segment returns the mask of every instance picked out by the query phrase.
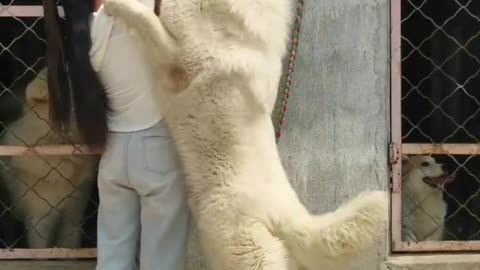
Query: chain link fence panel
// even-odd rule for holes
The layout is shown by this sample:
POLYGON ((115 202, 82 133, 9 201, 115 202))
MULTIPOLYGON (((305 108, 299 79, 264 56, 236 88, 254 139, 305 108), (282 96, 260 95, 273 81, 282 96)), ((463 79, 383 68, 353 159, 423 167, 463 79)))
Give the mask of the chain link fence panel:
POLYGON ((96 211, 98 201, 95 182, 97 173, 98 155, 85 154, 85 147, 81 146, 76 134, 62 134, 53 129, 49 116, 48 90, 45 65, 45 39, 43 25, 41 1, 0 1, 0 65, 2 69, 0 73, 0 248, 11 250, 6 253, 0 253, 2 258, 77 257, 94 257, 94 252, 77 249, 96 247, 96 211), (45 249, 56 248, 50 251, 45 249))
POLYGON ((400 76, 401 95, 395 96, 401 100, 392 100, 392 123, 401 127, 392 127, 394 140, 402 154, 393 170, 394 192, 402 195, 397 200, 394 195, 394 211, 401 211, 392 215, 399 218, 393 221, 402 223, 394 228, 400 229, 401 233, 393 232, 393 240, 409 244, 398 245, 410 251, 449 251, 457 245, 456 250, 476 250, 480 247, 480 227, 480 161, 478 149, 480 134, 480 2, 471 0, 394 0, 392 14, 396 14, 395 8, 401 9, 401 18, 396 23, 400 24, 399 39, 391 38, 400 42, 401 48, 400 59, 391 59, 401 64, 401 72, 392 76, 400 76), (423 244, 433 242, 454 242, 454 244, 435 243, 423 244), (395 168, 402 168, 397 174, 395 168))

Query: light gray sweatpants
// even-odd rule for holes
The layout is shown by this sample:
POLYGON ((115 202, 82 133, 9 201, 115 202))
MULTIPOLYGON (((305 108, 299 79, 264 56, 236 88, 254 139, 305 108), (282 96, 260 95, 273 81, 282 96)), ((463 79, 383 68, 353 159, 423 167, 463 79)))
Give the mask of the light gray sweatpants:
POLYGON ((109 142, 100 162, 98 181, 100 202, 98 216, 98 255, 97 270, 131 270, 136 269, 135 263, 137 252, 139 247, 140 270, 184 270, 188 223, 188 212, 185 200, 183 177, 173 142, 163 120, 153 127, 143 131, 123 133, 112 132, 109 136, 109 142))

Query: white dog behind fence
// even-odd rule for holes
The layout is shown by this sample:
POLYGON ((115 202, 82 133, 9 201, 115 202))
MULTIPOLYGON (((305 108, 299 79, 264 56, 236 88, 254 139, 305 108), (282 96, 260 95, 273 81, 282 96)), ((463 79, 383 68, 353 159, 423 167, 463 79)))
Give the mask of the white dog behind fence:
POLYGON ((333 212, 323 215, 311 215, 300 202, 288 180, 278 155, 271 117, 282 68, 281 60, 286 51, 292 7, 289 0, 217 0, 203 1, 181 0, 162 0, 161 22, 151 10, 138 1, 122 0, 104 0, 106 11, 123 20, 137 32, 158 80, 158 101, 174 138, 185 169, 187 194, 197 226, 204 253, 213 270, 292 270, 291 261, 310 270, 324 269, 333 270, 344 268, 352 258, 371 246, 373 239, 383 231, 387 215, 387 197, 385 192, 366 192, 333 212))
MULTIPOLYGON (((11 197, 13 212, 25 223, 28 248, 45 248, 54 246, 68 248, 80 248, 82 234, 81 225, 93 182, 97 157, 91 156, 67 155, 55 156, 49 155, 47 156, 20 156, 2 157, 2 176, 11 197)), ((67 139, 52 131, 48 116, 49 110, 48 93, 46 77, 46 71, 42 70, 28 85, 25 94, 26 103, 23 116, 8 126, 7 130, 1 138, 1 143, 7 145, 41 145, 70 143, 67 139)))
POLYGON ((411 241, 415 242, 422 241, 439 241, 444 239, 444 223, 447 212, 447 205, 443 198, 443 186, 453 180, 452 176, 449 176, 443 165, 437 162, 433 157, 427 156, 410 156, 403 161, 402 184, 402 199, 403 227, 402 232, 404 241, 411 241))

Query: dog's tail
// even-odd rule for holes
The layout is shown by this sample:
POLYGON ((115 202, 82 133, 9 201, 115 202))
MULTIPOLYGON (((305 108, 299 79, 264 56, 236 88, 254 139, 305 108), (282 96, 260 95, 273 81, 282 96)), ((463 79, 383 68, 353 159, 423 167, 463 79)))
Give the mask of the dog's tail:
POLYGON ((363 193, 339 208, 336 211, 319 216, 310 216, 303 220, 296 220, 292 217, 282 224, 278 224, 279 233, 278 235, 284 242, 292 256, 301 264, 308 269, 317 269, 321 266, 320 262, 324 263, 329 260, 336 261, 346 261, 368 248, 374 241, 378 235, 382 233, 385 227, 387 218, 388 200, 385 192, 375 191, 363 193))

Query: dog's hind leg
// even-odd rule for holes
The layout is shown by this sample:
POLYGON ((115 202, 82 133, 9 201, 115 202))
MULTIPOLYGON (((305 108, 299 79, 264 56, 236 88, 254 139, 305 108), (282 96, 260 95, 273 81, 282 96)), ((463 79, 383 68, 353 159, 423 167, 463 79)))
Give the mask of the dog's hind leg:
POLYGON ((288 259, 287 251, 283 244, 278 238, 274 237, 268 229, 263 224, 252 222, 238 222, 240 223, 225 226, 226 230, 224 231, 215 230, 199 231, 204 253, 207 257, 212 270, 293 270, 288 259))
POLYGON ((318 216, 310 216, 297 207, 297 214, 289 213, 290 217, 284 215, 277 220, 276 229, 279 237, 283 240, 289 251, 296 260, 308 269, 317 269, 326 263, 330 264, 329 269, 335 269, 348 263, 350 259, 362 252, 370 246, 378 235, 382 233, 386 223, 388 206, 386 193, 378 191, 363 193, 333 212, 318 216))

